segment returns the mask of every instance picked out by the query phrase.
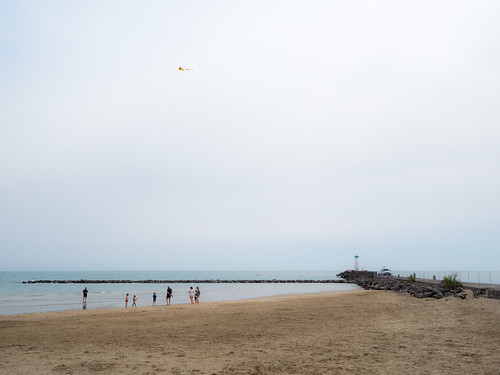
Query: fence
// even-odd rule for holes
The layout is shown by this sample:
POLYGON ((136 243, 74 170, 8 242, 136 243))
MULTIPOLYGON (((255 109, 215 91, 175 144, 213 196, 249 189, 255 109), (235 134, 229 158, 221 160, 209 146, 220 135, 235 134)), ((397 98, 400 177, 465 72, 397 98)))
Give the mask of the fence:
POLYGON ((500 271, 392 271, 393 276, 407 277, 411 275, 415 274, 416 278, 427 279, 433 279, 435 275, 437 280, 442 280, 443 277, 449 275, 455 275, 456 273, 458 279, 462 282, 467 283, 478 283, 488 285, 500 284, 500 271))

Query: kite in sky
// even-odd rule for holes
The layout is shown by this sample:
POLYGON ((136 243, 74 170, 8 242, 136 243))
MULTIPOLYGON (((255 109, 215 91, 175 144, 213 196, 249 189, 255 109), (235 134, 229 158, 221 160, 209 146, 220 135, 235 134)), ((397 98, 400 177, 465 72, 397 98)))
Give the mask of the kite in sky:
POLYGON ((179 67, 178 70, 181 71, 193 71, 195 70, 187 68, 179 67))

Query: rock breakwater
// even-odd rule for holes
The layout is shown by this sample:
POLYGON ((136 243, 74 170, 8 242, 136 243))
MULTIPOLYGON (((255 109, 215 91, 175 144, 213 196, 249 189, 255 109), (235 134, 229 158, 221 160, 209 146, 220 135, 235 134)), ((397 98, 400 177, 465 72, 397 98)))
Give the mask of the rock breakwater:
POLYGON ((463 299, 467 298, 464 287, 459 287, 455 289, 446 289, 443 285, 430 282, 417 281, 411 282, 402 278, 398 278, 389 276, 379 276, 376 272, 362 271, 344 271, 336 276, 343 278, 346 282, 356 284, 366 290, 390 290, 402 293, 407 293, 418 298, 434 298, 438 299, 451 296, 463 299))

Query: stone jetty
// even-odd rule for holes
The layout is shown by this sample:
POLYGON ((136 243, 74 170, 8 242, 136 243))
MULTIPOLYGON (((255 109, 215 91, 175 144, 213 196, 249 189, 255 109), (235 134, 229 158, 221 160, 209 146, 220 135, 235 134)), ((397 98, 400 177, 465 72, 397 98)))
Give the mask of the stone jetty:
POLYGON ((81 279, 79 280, 37 280, 23 281, 22 284, 38 284, 42 283, 49 284, 104 284, 112 283, 116 284, 141 283, 146 283, 150 284, 154 283, 167 284, 174 284, 178 283, 191 284, 220 283, 346 283, 346 281, 341 279, 323 280, 281 280, 277 279, 267 280, 154 280, 150 279, 146 280, 97 280, 81 279))
POLYGON ((353 283, 367 290, 390 290, 402 293, 407 293, 418 298, 434 298, 438 299, 451 296, 463 299, 467 298, 465 289, 469 289, 473 291, 474 297, 482 297, 500 299, 500 291, 493 288, 482 288, 465 286, 454 289, 448 289, 443 286, 441 282, 429 280, 428 281, 418 280, 411 282, 407 279, 399 277, 383 276, 379 275, 375 272, 367 271, 345 271, 337 275, 348 283, 353 283))

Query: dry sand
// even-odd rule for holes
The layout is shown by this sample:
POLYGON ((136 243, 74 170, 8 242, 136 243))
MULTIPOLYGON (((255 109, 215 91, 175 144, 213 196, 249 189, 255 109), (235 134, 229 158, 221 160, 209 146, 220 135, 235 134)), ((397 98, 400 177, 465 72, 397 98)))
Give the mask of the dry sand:
POLYGON ((108 310, 95 310, 0 316, 0 374, 7 374, 302 374, 500 374, 500 300, 458 299, 425 300, 383 291, 356 291, 349 293, 278 297, 236 302, 202 303, 198 305, 179 305, 108 310))

